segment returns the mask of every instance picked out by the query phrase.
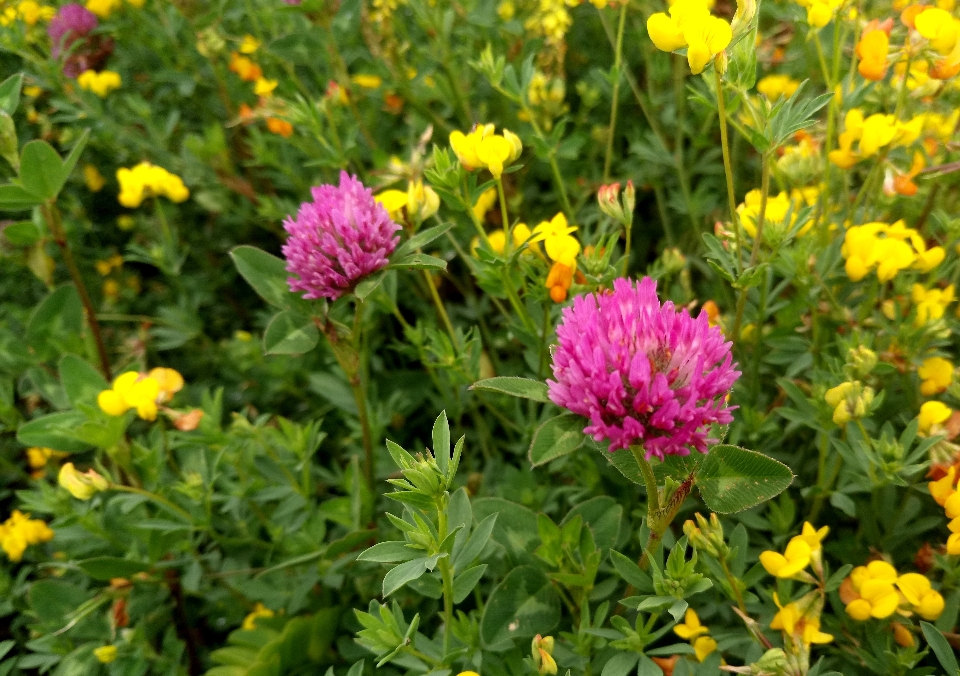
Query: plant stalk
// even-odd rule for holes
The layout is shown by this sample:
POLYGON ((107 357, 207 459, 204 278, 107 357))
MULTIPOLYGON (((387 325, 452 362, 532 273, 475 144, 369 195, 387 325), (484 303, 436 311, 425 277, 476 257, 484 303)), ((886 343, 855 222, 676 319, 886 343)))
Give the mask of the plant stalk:
POLYGON ((621 68, 623 47, 623 41, 627 8, 628 2, 622 2, 620 11, 616 42, 614 64, 614 73, 615 77, 612 87, 612 96, 609 127, 608 131, 603 174, 603 184, 609 180, 613 153, 613 146, 617 120, 620 82, 622 78, 621 68))

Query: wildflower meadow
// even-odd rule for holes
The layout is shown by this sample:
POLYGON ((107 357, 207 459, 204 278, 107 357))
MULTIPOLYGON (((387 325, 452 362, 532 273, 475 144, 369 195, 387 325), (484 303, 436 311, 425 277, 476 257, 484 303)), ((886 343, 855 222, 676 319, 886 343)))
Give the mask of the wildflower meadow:
POLYGON ((854 676, 960 676, 960 6, 947 0, 0 0, 0 676, 854 676))

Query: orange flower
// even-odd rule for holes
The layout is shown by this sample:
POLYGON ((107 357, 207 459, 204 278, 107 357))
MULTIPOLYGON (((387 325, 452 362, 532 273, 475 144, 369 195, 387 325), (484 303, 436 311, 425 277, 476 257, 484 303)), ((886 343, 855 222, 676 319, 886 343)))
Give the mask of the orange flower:
POLYGON ((909 28, 914 30, 916 29, 915 22, 916 15, 929 8, 929 5, 913 4, 904 9, 900 18, 902 23, 909 28))
POLYGON ((861 59, 858 65, 858 71, 864 78, 875 81, 881 80, 885 77, 887 68, 886 62, 889 50, 889 37, 883 29, 875 29, 865 33, 856 47, 857 56, 861 59))
POLYGON ((236 52, 231 53, 231 60, 229 65, 229 69, 237 74, 243 81, 254 82, 262 77, 262 71, 258 65, 249 58, 236 52))
POLYGON ((245 123, 249 123, 253 119, 254 115, 253 109, 246 103, 242 103, 239 108, 238 112, 238 116, 241 122, 245 123))
POLYGON ((893 178, 893 189, 895 193, 905 196, 912 196, 917 193, 918 187, 913 180, 925 167, 925 160, 921 152, 915 152, 911 168, 906 174, 899 174, 893 178))
POLYGON ((572 285, 573 279, 573 268, 559 262, 554 262, 549 273, 545 284, 546 288, 550 289, 550 297, 555 303, 560 303, 566 300, 568 291, 572 285))
POLYGON ((288 139, 293 133, 293 125, 287 121, 275 117, 271 117, 266 120, 267 128, 270 132, 281 136, 288 139))

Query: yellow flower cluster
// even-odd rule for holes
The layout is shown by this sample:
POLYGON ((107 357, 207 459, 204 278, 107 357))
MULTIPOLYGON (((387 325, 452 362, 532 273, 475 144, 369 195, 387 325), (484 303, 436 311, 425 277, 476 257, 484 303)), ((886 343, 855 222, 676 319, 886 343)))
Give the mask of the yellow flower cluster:
POLYGON ((709 631, 708 627, 702 625, 697 614, 692 608, 688 608, 685 615, 684 622, 676 625, 673 630, 676 635, 682 639, 689 641, 694 650, 698 662, 703 662, 706 657, 717 649, 717 641, 708 635, 709 631))
POLYGON ((523 147, 519 137, 504 128, 501 135, 495 134, 494 124, 476 125, 467 135, 458 130, 451 132, 449 139, 451 147, 462 165, 469 171, 486 167, 496 180, 501 177, 505 167, 510 165, 520 157, 523 147))
POLYGON ((768 573, 779 578, 809 578, 809 574, 804 572, 807 567, 815 558, 819 559, 821 555, 822 541, 829 532, 829 527, 825 526, 817 530, 810 522, 804 522, 801 534, 791 538, 783 554, 769 550, 761 553, 759 559, 761 564, 768 573))
POLYGON ((110 92, 120 88, 122 84, 121 76, 117 72, 107 70, 98 72, 93 70, 86 70, 78 76, 77 81, 81 89, 89 91, 102 98, 106 97, 110 92))
POLYGON ((807 23, 817 29, 822 28, 828 24, 833 18, 838 8, 843 4, 843 0, 797 0, 797 4, 807 9, 807 23))
POLYGON ((947 524, 951 534, 948 538, 946 548, 949 555, 960 555, 960 493, 956 490, 957 472, 956 466, 951 466, 945 476, 938 480, 930 482, 928 486, 930 492, 936 502, 945 509, 946 517, 951 521, 947 524))
MULTIPOLYGON (((440 203, 439 196, 430 186, 425 186, 421 180, 408 182, 408 186, 406 191, 391 189, 382 192, 375 197, 376 201, 383 205, 394 221, 402 222, 408 219, 414 223, 419 223, 434 215, 438 211, 440 203)), ((496 193, 494 189, 492 197, 496 198, 496 193)))
POLYGON ((902 606, 902 612, 914 612, 927 620, 936 620, 943 611, 945 603, 941 594, 933 589, 928 578, 917 573, 907 573, 900 576, 894 567, 885 561, 875 560, 864 566, 859 566, 853 569, 841 594, 846 604, 846 613, 855 620, 865 621, 871 618, 883 619, 891 616, 902 606))
POLYGON ((954 412, 951 408, 939 401, 928 401, 921 405, 920 412, 918 418, 918 429, 921 434, 927 436, 941 433, 943 430, 942 425, 948 421, 954 412))
POLYGON ((189 198, 190 193, 184 184, 181 178, 160 167, 144 161, 131 168, 121 168, 117 170, 116 176, 120 186, 118 200, 123 206, 134 208, 140 206, 144 199, 154 196, 165 196, 173 202, 182 202, 189 198))
POLYGON ((923 131, 926 115, 920 114, 905 122, 897 120, 894 115, 878 113, 865 117, 861 108, 852 108, 844 117, 844 130, 839 136, 837 149, 830 152, 828 157, 831 162, 842 169, 849 169, 861 160, 874 156, 884 147, 908 146, 917 140, 923 131), (853 150, 853 142, 859 142, 857 151, 853 150))
POLYGON ((676 0, 669 9, 669 13, 660 12, 651 15, 647 22, 647 31, 654 44, 660 51, 671 52, 686 47, 689 66, 693 74, 700 74, 709 62, 729 45, 732 39, 731 25, 726 21, 712 15, 706 0, 676 0))
POLYGON ((79 472, 71 462, 64 464, 59 473, 58 478, 59 485, 67 490, 75 498, 86 501, 98 492, 107 490, 111 484, 103 476, 91 469, 84 473, 79 472))
POLYGON ((954 300, 954 288, 952 284, 943 289, 925 289, 921 284, 913 284, 911 291, 911 298, 916 308, 915 326, 921 326, 929 322, 942 318, 947 308, 954 300))
MULTIPOLYGON (((566 0, 537 0, 535 11, 524 23, 524 28, 533 35, 544 37, 548 45, 556 46, 562 43, 567 32, 572 24, 572 18, 566 6, 566 0)), ((511 2, 501 4, 502 12, 515 12, 511 2)))
POLYGON ((497 200, 497 189, 491 187, 486 190, 478 197, 477 202, 473 205, 472 210, 477 220, 482 222, 487 214, 493 207, 497 200))
POLYGON ((851 420, 862 418, 866 416, 875 396, 874 390, 870 386, 865 387, 858 381, 847 381, 827 391, 824 397, 825 402, 835 410, 832 417, 835 424, 841 427, 851 420))
POLYGON ((101 391, 98 397, 98 405, 107 415, 118 416, 125 414, 128 410, 135 409, 139 417, 145 420, 155 420, 158 412, 158 407, 171 399, 175 393, 181 390, 184 385, 183 377, 175 370, 167 368, 154 368, 147 374, 130 371, 118 376, 114 381, 111 389, 101 391))
MULTIPOLYGON (((86 8, 93 13, 103 19, 108 18, 111 14, 122 6, 123 0, 87 0, 86 4, 86 8)), ((146 0, 126 0, 129 4, 140 9, 144 4, 146 0)))
POLYGON ((832 642, 833 635, 820 631, 820 615, 822 611, 822 603, 817 603, 817 597, 816 593, 806 595, 798 601, 782 605, 778 593, 774 592, 774 601, 778 608, 778 612, 771 621, 770 628, 781 630, 788 636, 798 641, 808 648, 813 644, 824 644, 832 642))
MULTIPOLYGON (((767 226, 774 225, 785 225, 792 226, 796 221, 801 208, 815 204, 818 198, 819 190, 814 187, 803 189, 794 189, 789 193, 782 191, 775 196, 768 196, 764 212, 764 221, 767 226), (789 223, 786 222, 789 214, 789 223)), ((737 208, 738 218, 745 231, 752 237, 756 237, 757 223, 760 212, 762 197, 761 190, 750 190, 745 196, 744 201, 737 208)), ((798 234, 802 236, 808 232, 813 226, 814 222, 810 220, 801 227, 798 234)))
POLYGON ((18 19, 29 26, 33 26, 42 21, 46 22, 53 18, 56 13, 56 8, 47 5, 43 5, 33 0, 21 0, 15 7, 11 6, 4 9, 0 15, 0 26, 9 26, 18 19))
POLYGON ((766 76, 757 82, 756 87, 757 91, 771 101, 775 101, 781 97, 788 98, 792 96, 800 86, 800 82, 786 75, 775 74, 766 76))
POLYGON ((945 258, 944 248, 937 246, 927 249, 925 242, 916 229, 906 227, 902 220, 891 224, 876 222, 851 227, 847 229, 841 252, 846 260, 845 269, 851 281, 860 281, 875 268, 879 281, 884 282, 891 281, 901 270, 914 269, 926 273, 938 266, 945 258))
POLYGON ((14 510, 11 515, 4 523, 0 524, 0 545, 10 560, 14 562, 20 561, 24 552, 28 546, 39 544, 50 541, 54 537, 54 533, 43 520, 31 520, 28 514, 24 514, 18 510, 14 510))
POLYGON ((544 247, 548 256, 553 262, 545 282, 545 287, 549 289, 550 296, 553 301, 558 303, 566 300, 567 294, 573 283, 573 276, 576 270, 576 259, 580 252, 581 246, 579 242, 572 234, 578 227, 569 225, 565 215, 561 212, 557 214, 549 221, 543 221, 534 228, 532 242, 544 241, 544 247))
POLYGON ((954 375, 954 364, 950 361, 941 357, 932 357, 925 360, 919 368, 917 372, 922 382, 920 388, 921 394, 925 396, 932 396, 944 392, 952 383, 954 375))

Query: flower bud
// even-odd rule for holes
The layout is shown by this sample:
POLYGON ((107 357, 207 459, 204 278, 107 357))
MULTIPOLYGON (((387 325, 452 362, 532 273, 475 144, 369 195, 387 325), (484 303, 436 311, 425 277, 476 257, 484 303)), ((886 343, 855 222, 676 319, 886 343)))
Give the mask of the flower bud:
POLYGON ((630 215, 631 220, 632 222, 632 215, 634 211, 636 203, 636 192, 632 180, 628 180, 624 191, 623 202, 625 212, 630 215))
POLYGON ((757 11, 757 4, 756 0, 737 0, 737 9, 731 23, 731 31, 734 40, 744 32, 750 29, 751 23, 757 11))
POLYGON ((59 473, 58 483, 76 498, 82 500, 89 500, 96 492, 107 490, 111 484, 105 478, 92 469, 84 473, 80 473, 73 464, 68 462, 64 464, 59 473))
POLYGON ((783 673, 787 666, 787 656, 783 649, 779 648, 773 648, 766 651, 762 657, 755 663, 751 667, 751 674, 773 674, 778 676, 783 673))
POLYGON ((876 353, 872 350, 864 346, 859 347, 848 350, 847 359, 847 367, 851 371, 854 378, 862 378, 869 374, 876 365, 878 359, 876 353))
POLYGON ((531 655, 539 674, 544 675, 557 675, 558 669, 556 662, 552 656, 552 652, 554 647, 554 639, 552 636, 542 637, 538 634, 533 640, 531 646, 531 655))
POLYGON ((432 216, 438 211, 440 202, 438 195, 430 186, 425 186, 422 181, 412 181, 408 184, 407 199, 407 215, 415 222, 421 222, 432 216))
POLYGON ((598 191, 597 195, 599 206, 602 212, 611 218, 619 222, 623 222, 623 211, 619 201, 620 183, 616 182, 608 185, 601 186, 598 191))

